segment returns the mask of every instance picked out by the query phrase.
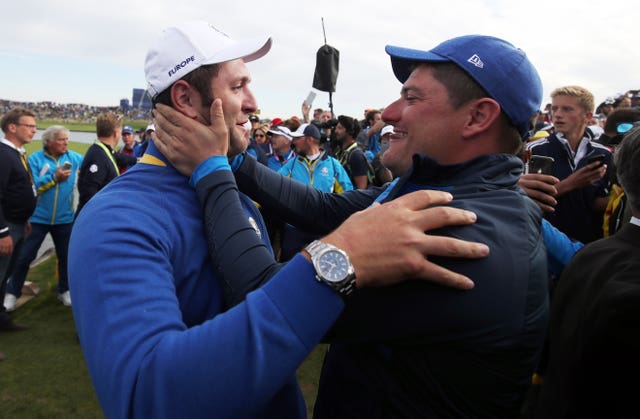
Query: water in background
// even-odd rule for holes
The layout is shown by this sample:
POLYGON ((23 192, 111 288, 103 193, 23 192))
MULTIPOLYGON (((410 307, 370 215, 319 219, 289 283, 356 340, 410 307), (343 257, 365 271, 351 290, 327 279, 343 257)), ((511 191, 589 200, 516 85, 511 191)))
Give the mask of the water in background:
MULTIPOLYGON (((75 142, 91 144, 96 140, 96 136, 95 132, 85 132, 71 131, 69 140, 75 142)), ((35 135, 34 140, 41 140, 43 131, 39 129, 35 135)))

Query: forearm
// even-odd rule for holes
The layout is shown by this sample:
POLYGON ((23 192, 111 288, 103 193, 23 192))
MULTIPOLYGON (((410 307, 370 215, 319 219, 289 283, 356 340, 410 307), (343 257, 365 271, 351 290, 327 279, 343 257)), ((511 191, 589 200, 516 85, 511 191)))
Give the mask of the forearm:
POLYGON ((249 223, 245 212, 242 207, 233 175, 230 170, 222 170, 211 173, 198 182, 196 189, 204 214, 204 224, 209 250, 209 254, 214 267, 222 276, 222 284, 224 288, 225 306, 231 307, 244 300, 247 294, 263 285, 280 269, 280 265, 275 261, 271 252, 257 235, 255 230, 249 223))
MULTIPOLYGON (((336 318, 343 306, 341 300, 330 288, 311 279, 314 270, 300 255, 298 260, 284 268, 280 276, 260 290, 249 295, 246 302, 198 327, 167 336, 146 356, 139 374, 136 387, 142 390, 133 402, 137 413, 149 412, 149 406, 153 406, 157 412, 176 412, 170 416, 197 417, 206 412, 215 412, 217 417, 248 417, 259 416, 259 410, 295 376, 295 372, 336 318), (296 298, 292 298, 291 290, 295 288, 296 298), (186 405, 183 400, 193 400, 186 405)), ((153 413, 146 416, 155 417, 153 413)))
POLYGON ((565 234, 556 228, 547 221, 542 219, 542 232, 544 241, 547 251, 548 266, 551 271, 558 275, 561 273, 571 260, 577 251, 584 247, 583 243, 573 241, 565 234))
POLYGON ((243 163, 235 173, 236 179, 239 189, 261 205, 278 214, 287 222, 309 232, 325 234, 334 229, 353 213, 368 207, 380 192, 375 190, 357 191, 350 191, 340 195, 321 192, 309 186, 280 175, 268 168, 258 164, 253 158, 247 157, 243 163))

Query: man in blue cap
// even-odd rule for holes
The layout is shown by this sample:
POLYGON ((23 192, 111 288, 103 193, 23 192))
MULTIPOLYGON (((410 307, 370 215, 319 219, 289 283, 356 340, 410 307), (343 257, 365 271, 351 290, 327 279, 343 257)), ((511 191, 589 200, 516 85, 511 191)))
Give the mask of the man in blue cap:
MULTIPOLYGON (((391 288, 358 290, 346 298, 347 306, 326 338, 333 342, 325 360, 315 410, 315 417, 347 418, 363 417, 517 417, 539 356, 548 320, 547 272, 545 251, 540 231, 542 212, 517 185, 523 163, 514 155, 519 151, 531 116, 539 109, 542 93, 540 78, 524 52, 502 39, 476 35, 453 38, 428 51, 387 46, 395 76, 402 82, 401 97, 386 108, 381 117, 395 128, 382 162, 399 178, 386 187, 349 191, 339 195, 323 193, 268 171, 248 156, 234 160, 235 180, 240 190, 297 227, 320 234, 330 231, 349 215, 376 202, 388 202, 418 189, 445 190, 453 194, 452 206, 471 210, 479 215, 475 225, 440 228, 438 234, 487 243, 491 250, 489 257, 479 260, 429 258, 443 267, 475 279, 475 290, 465 293, 443 286, 410 281, 391 288)), ((195 172, 198 193, 205 204, 205 223, 210 242, 222 241, 216 194, 227 186, 216 172, 204 173, 212 145, 225 139, 212 139, 212 131, 163 107, 156 114, 159 147, 186 175, 195 172)), ((229 279, 234 289, 244 289, 250 278, 239 275, 229 279)), ((243 258, 229 256, 222 263, 232 266, 243 258)), ((245 234, 247 247, 252 238, 245 234)), ((307 249, 314 252, 313 242, 307 249)))

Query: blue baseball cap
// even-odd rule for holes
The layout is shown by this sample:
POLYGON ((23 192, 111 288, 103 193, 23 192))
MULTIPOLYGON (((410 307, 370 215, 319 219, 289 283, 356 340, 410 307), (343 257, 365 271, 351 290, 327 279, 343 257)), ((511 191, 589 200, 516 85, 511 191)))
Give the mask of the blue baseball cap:
POLYGON ((524 52, 506 41, 494 37, 478 35, 467 35, 448 40, 428 51, 418 50, 388 45, 384 49, 391 57, 392 68, 398 80, 403 83, 407 80, 411 73, 412 65, 423 62, 453 62, 470 75, 500 106, 511 122, 520 132, 523 137, 529 129, 530 118, 538 111, 542 100, 542 83, 537 71, 524 52))
POLYGON ((316 139, 320 139, 321 135, 319 129, 315 125, 306 123, 308 124, 303 124, 295 131, 291 133, 291 136, 296 138, 299 137, 308 136, 312 137, 316 139))
POLYGON ((129 125, 125 125, 122 129, 122 134, 132 134, 134 133, 134 129, 130 126, 129 125))

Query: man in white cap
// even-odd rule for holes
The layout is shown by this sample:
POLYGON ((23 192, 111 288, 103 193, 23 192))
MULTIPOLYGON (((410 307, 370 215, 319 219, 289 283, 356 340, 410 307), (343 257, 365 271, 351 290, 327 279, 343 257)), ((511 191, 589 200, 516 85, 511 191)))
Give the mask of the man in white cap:
POLYGON ((268 156, 267 163, 268 167, 275 171, 279 170, 291 159, 295 157, 295 153, 292 147, 292 138, 291 131, 286 126, 277 126, 267 132, 272 135, 270 139, 272 152, 268 156))
POLYGON ((313 265, 308 255, 299 254, 283 268, 273 263, 262 273, 264 255, 273 260, 263 221, 254 203, 234 188, 229 158, 246 150, 245 124, 257 107, 249 85, 251 77, 244 63, 262 57, 272 45, 269 37, 237 42, 205 22, 190 22, 166 29, 146 56, 145 73, 155 106, 168 105, 212 135, 224 138, 201 170, 229 181, 214 200, 221 207, 219 231, 225 239, 207 243, 204 233, 201 204, 193 187, 199 180, 197 173, 189 180, 164 158, 152 141, 141 161, 101 191, 86 205, 75 224, 69 252, 69 273, 78 335, 99 400, 107 417, 248 417, 277 418, 306 417, 306 409, 294 372, 344 309, 343 298, 356 287, 397 283, 406 278, 433 278, 465 289, 473 285, 468 278, 437 267, 425 257, 430 253, 445 256, 486 257, 487 246, 446 238, 439 239, 442 249, 433 249, 434 238, 423 232, 446 224, 469 224, 476 220, 471 212, 442 207, 424 209, 451 200, 448 193, 423 191, 355 215, 316 245, 313 265), (233 278, 251 276, 253 292, 235 287, 233 278), (389 220, 379 227, 365 228, 377 219, 389 220), (236 235, 239 219, 247 228, 236 235), (386 228, 395 234, 386 238, 386 228))

